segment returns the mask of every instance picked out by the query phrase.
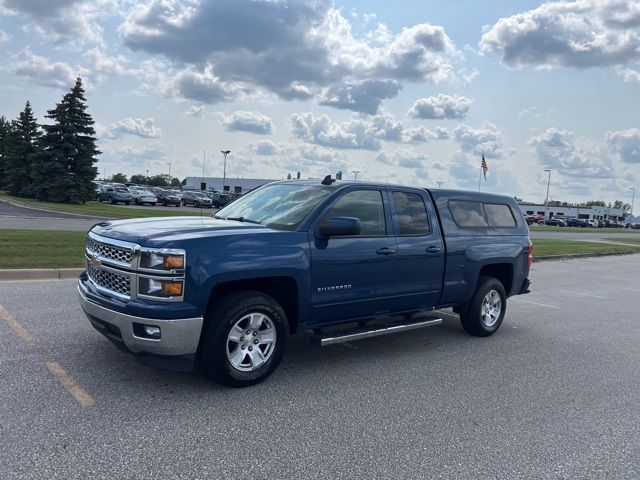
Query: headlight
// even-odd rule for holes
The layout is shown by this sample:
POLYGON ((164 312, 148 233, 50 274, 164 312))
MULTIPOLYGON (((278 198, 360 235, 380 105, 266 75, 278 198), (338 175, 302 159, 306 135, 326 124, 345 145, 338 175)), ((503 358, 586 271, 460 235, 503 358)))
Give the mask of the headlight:
POLYGON ((138 296, 143 296, 168 299, 173 298, 180 298, 183 296, 184 280, 172 278, 165 279, 161 278, 157 278, 143 277, 139 277, 138 292, 138 296))
POLYGON ((147 250, 143 249, 141 253, 140 266, 143 269, 147 269, 165 271, 170 271, 185 269, 185 251, 183 250, 170 249, 154 250, 147 250))

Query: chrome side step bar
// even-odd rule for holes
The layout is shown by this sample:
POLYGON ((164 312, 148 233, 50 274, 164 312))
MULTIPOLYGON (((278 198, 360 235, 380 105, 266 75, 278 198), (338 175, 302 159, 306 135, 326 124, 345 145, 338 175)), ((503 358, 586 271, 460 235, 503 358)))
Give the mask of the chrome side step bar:
POLYGON ((346 342, 395 333, 439 325, 443 323, 442 318, 429 318, 429 319, 408 323, 400 323, 354 328, 349 330, 329 332, 325 334, 320 334, 310 337, 313 344, 320 346, 324 346, 346 342))

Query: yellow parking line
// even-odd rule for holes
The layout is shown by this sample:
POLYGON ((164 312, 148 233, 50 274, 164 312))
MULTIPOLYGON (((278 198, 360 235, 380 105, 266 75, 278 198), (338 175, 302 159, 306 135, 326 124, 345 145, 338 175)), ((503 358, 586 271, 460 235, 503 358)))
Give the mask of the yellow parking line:
POLYGON ((13 316, 10 312, 0 304, 0 317, 13 329, 15 333, 34 349, 37 355, 47 368, 62 384, 73 397, 84 407, 91 407, 95 402, 92 396, 83 388, 56 362, 55 362, 45 350, 37 344, 36 340, 13 316))

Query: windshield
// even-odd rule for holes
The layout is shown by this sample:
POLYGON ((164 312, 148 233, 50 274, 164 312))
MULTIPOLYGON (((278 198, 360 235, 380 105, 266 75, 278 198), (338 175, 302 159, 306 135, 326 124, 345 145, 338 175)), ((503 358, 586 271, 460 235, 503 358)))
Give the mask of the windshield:
POLYGON ((336 189, 329 187, 310 185, 282 184, 273 184, 256 189, 227 206, 216 213, 215 218, 225 218, 241 219, 248 222, 257 223, 277 229, 292 230, 296 228, 312 210, 319 203, 336 189))

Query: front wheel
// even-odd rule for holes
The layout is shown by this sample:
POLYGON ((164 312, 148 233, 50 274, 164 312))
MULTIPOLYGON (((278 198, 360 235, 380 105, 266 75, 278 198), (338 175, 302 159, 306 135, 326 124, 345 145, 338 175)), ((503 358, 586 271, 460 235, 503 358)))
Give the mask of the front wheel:
POLYGON ((277 368, 284 354, 288 335, 288 324, 286 314, 282 308, 272 297, 256 291, 243 291, 227 295, 213 305, 207 313, 199 357, 200 362, 206 371, 214 380, 232 387, 247 387, 263 381, 277 368))
POLYGON ((476 336, 489 336, 495 333, 502 323, 506 310, 506 295, 505 290, 501 282, 495 278, 487 277, 481 277, 478 283, 478 287, 472 299, 460 313, 461 322, 464 329, 467 333, 476 336))

